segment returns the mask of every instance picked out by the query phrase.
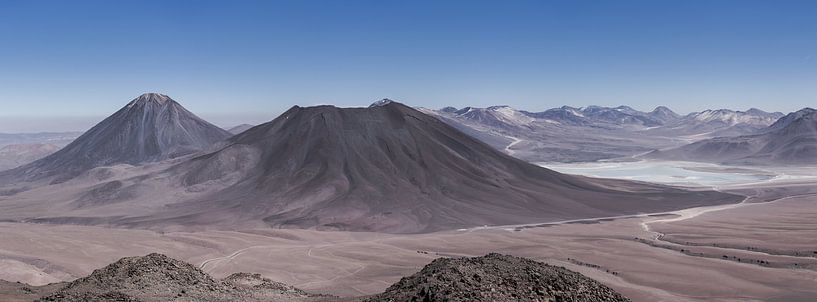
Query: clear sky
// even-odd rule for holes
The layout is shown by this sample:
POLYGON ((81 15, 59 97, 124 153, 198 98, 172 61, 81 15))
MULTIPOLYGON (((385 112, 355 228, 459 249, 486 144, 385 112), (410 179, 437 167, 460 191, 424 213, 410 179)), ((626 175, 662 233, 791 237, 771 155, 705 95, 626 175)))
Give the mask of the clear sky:
POLYGON ((268 121, 292 105, 335 104, 341 106, 362 106, 384 97, 423 107, 509 105, 526 110, 540 110, 563 105, 628 105, 644 110, 663 104, 683 113, 711 108, 747 109, 751 107, 786 112, 817 104, 817 1, 377 1, 62 1, 0 0, 0 132, 81 129, 118 109, 143 92, 167 93, 192 111, 223 126, 244 122, 268 121))

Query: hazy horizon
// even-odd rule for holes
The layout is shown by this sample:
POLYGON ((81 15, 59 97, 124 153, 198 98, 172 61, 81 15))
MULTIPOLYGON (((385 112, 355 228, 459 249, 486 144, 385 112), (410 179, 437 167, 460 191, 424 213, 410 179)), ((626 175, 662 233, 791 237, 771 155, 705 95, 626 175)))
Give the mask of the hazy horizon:
MULTIPOLYGON (((127 100, 116 106, 112 106, 109 114, 91 115, 46 115, 12 116, 0 114, 0 133, 27 133, 50 132, 84 132, 127 104, 131 100, 127 100)), ((250 114, 222 113, 207 113, 201 114, 195 110, 197 102, 190 102, 195 106, 190 106, 184 101, 176 99, 171 94, 170 97, 195 114, 211 123, 225 129, 244 124, 250 124, 255 125, 271 121, 286 110, 265 112, 258 112, 250 114)), ((706 110, 727 109, 738 111, 745 111, 754 108, 770 112, 779 111, 755 107, 747 108, 702 108, 698 110, 687 112, 678 111, 670 106, 659 104, 653 107, 639 107, 628 104, 612 104, 604 106, 615 107, 623 105, 632 107, 637 110, 648 112, 659 106, 665 106, 682 115, 706 110)), ((563 106, 582 107, 592 106, 597 104, 576 105, 572 104, 564 104, 546 108, 531 108, 511 106, 516 109, 535 112, 563 106)), ((341 107, 366 107, 376 100, 371 101, 341 107)), ((331 103, 299 104, 292 103, 287 108, 295 105, 304 106, 313 106, 329 104, 335 105, 331 103)), ((453 105, 441 104, 435 107, 426 107, 432 109, 438 109, 453 105)), ((396 100, 411 106, 415 105, 403 100, 396 100)), ((483 107, 497 105, 508 105, 503 103, 497 103, 483 107)), ((454 107, 461 108, 475 105, 464 105, 454 107)), ((791 111, 780 111, 785 114, 791 111)))

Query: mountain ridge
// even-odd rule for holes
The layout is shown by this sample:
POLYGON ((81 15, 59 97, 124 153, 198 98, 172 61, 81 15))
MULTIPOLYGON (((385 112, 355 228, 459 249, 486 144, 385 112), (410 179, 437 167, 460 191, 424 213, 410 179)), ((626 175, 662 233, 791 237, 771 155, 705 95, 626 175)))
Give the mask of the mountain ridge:
POLYGON ((453 126, 507 153, 531 162, 581 162, 630 157, 657 149, 664 149, 715 136, 735 136, 758 133, 764 127, 772 124, 779 113, 769 113, 753 108, 745 112, 725 109, 704 111, 681 115, 664 106, 657 106, 652 111, 644 112, 625 105, 614 107, 595 106, 578 107, 564 106, 537 112, 518 110, 505 105, 482 108, 468 107, 460 109, 448 106, 438 110, 423 109, 423 111, 433 115, 453 126))
POLYGON ((780 118, 773 124, 761 130, 757 134, 733 137, 717 137, 666 150, 656 150, 644 156, 648 158, 714 162, 730 164, 792 164, 817 163, 817 111, 811 108, 805 108, 780 118))

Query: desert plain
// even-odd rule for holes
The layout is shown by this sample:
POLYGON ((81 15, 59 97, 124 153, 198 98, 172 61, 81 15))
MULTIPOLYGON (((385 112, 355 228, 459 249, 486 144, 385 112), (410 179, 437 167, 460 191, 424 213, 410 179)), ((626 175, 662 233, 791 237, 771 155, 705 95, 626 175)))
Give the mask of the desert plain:
MULTIPOLYGON (((250 229, 239 231, 172 232, 76 225, 0 222, 0 279, 37 285, 73 280, 122 257, 159 252, 194 264, 216 277, 223 277, 235 272, 251 272, 313 292, 345 296, 357 296, 378 293, 402 277, 414 273, 436 257, 475 256, 496 252, 531 258, 571 269, 604 283, 635 301, 816 301, 817 294, 817 181, 810 176, 811 168, 772 168, 776 176, 766 181, 717 185, 715 189, 747 196, 741 203, 688 209, 672 212, 514 226, 487 226, 422 234, 402 234, 284 229, 250 229)), ((748 172, 739 169, 725 168, 721 171, 748 172)))

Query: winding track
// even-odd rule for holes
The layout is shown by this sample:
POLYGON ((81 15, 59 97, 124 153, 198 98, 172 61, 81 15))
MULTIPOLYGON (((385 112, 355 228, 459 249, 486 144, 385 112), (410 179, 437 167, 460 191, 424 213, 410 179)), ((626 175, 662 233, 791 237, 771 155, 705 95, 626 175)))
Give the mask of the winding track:
POLYGON ((516 137, 505 135, 505 137, 514 140, 504 148, 505 152, 509 155, 514 155, 516 151, 512 150, 511 148, 515 145, 523 141, 523 140, 516 137))
MULTIPOLYGON (((640 224, 643 230, 649 232, 656 233, 654 240, 658 239, 664 235, 649 228, 649 224, 661 222, 675 222, 690 219, 706 213, 719 211, 737 208, 743 206, 751 204, 747 203, 750 199, 758 197, 758 193, 750 196, 746 196, 740 203, 722 205, 691 208, 670 212, 670 214, 678 215, 676 217, 643 221, 640 224)), ((717 187, 711 187, 714 191, 723 192, 717 187)))
POLYGON ((208 264, 219 261, 225 260, 229 261, 234 259, 247 251, 251 249, 260 248, 271 247, 275 247, 272 245, 259 245, 257 246, 252 246, 237 250, 231 254, 226 256, 207 259, 202 262, 199 266, 199 269, 204 270, 208 264))
MULTIPOLYGON (((747 201, 760 195, 758 194, 747 196, 741 203, 717 206, 693 208, 677 211, 673 214, 679 215, 676 217, 643 221, 640 224, 643 230, 655 234, 650 240, 676 246, 683 246, 685 245, 662 239, 666 236, 666 234, 653 230, 649 226, 650 224, 682 221, 694 218, 703 214, 713 212, 726 210, 755 205, 763 205, 780 202, 785 200, 810 196, 817 196, 817 193, 806 193, 782 197, 766 202, 748 203, 747 201)), ((813 258, 806 256, 804 257, 792 255, 779 255, 760 251, 740 249, 725 247, 713 247, 714 248, 728 250, 738 250, 742 252, 754 254, 761 254, 767 256, 777 256, 799 258, 813 258)))

